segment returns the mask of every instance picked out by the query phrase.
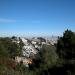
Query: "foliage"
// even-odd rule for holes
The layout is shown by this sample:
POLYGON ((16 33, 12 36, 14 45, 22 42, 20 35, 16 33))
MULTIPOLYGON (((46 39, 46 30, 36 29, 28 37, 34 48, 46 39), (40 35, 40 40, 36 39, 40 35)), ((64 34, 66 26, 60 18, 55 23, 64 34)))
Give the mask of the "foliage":
POLYGON ((11 38, 7 38, 9 37, 5 38, 0 38, 0 56, 2 57, 6 57, 6 56, 10 58, 14 58, 16 56, 20 54, 21 50, 22 49, 20 49, 18 44, 14 42, 12 42, 11 38))
POLYGON ((57 45, 57 52, 61 58, 67 59, 68 60, 75 59, 75 33, 69 30, 67 30, 64 32, 62 37, 59 37, 57 45))
MULTIPOLYGON (((56 49, 55 46, 47 45, 43 45, 40 51, 37 55, 36 54, 34 60, 33 58, 33 62, 34 62, 32 66, 30 65, 29 69, 30 68, 32 70, 36 70, 34 71, 38 73, 38 75, 41 75, 39 74, 45 75, 41 73, 44 73, 44 71, 48 72, 48 69, 51 68, 56 65, 58 57, 56 53, 56 49)), ((37 75, 37 74, 36 73, 36 75, 37 75)))
POLYGON ((63 34, 63 36, 58 38, 57 47, 57 52, 61 60, 63 60, 63 64, 62 62, 63 66, 61 67, 66 69, 65 70, 67 73, 67 75, 74 75, 75 74, 74 69, 75 71, 75 33, 70 30, 67 29, 63 34))

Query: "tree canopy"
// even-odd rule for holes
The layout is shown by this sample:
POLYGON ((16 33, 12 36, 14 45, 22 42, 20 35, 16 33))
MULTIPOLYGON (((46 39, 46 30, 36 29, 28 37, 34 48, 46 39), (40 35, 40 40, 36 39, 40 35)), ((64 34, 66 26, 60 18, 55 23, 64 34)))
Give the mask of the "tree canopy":
POLYGON ((57 48, 57 52, 61 58, 68 59, 68 60, 73 59, 75 59, 75 33, 70 30, 66 30, 63 34, 63 36, 58 38, 57 48))

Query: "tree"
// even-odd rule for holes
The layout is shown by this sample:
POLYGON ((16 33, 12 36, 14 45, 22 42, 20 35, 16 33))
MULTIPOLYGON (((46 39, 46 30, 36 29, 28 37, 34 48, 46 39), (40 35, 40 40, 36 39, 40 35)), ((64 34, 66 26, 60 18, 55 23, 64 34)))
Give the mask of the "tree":
POLYGON ((39 72, 39 75, 48 75, 48 69, 51 68, 56 65, 58 57, 56 53, 56 49, 55 46, 45 45, 43 45, 40 51, 36 56, 35 54, 35 59, 33 59, 33 64, 34 62, 33 66, 36 70, 37 71, 39 72))
POLYGON ((19 46, 16 42, 12 42, 12 39, 11 38, 5 37, 5 38, 0 38, 0 55, 2 55, 2 58, 4 55, 5 57, 8 56, 9 58, 14 58, 15 56, 20 55, 21 52, 21 50, 19 46), (5 56, 5 55, 7 55, 5 56))
POLYGON ((58 38, 57 47, 57 53, 59 54, 60 58, 63 58, 68 60, 75 59, 75 33, 70 30, 67 29, 63 34, 63 36, 58 38))

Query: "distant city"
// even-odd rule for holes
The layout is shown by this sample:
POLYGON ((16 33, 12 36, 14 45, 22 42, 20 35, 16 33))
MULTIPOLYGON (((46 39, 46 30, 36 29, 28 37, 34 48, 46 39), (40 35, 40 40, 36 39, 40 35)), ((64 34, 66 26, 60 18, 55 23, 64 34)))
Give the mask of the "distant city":
POLYGON ((20 43, 20 41, 21 39, 24 45, 22 49, 22 55, 20 58, 19 56, 15 57, 15 61, 18 63, 21 63, 19 62, 23 61, 23 64, 26 65, 27 68, 29 63, 30 65, 32 57, 33 56, 39 52, 43 45, 53 45, 57 43, 57 39, 59 38, 54 36, 50 37, 35 37, 29 38, 21 37, 17 37, 13 36, 12 38, 12 42, 14 42, 18 44, 20 43))

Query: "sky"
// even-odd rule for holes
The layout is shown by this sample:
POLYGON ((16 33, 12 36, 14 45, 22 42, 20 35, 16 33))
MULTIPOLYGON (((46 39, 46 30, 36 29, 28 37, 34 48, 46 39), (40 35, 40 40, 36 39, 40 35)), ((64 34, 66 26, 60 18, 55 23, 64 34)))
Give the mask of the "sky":
POLYGON ((63 35, 61 34, 65 31, 63 30, 69 29, 73 31, 75 31, 75 0, 0 0, 0 36, 11 36, 15 35, 20 36, 37 36, 42 35, 40 36, 55 35, 63 35))

